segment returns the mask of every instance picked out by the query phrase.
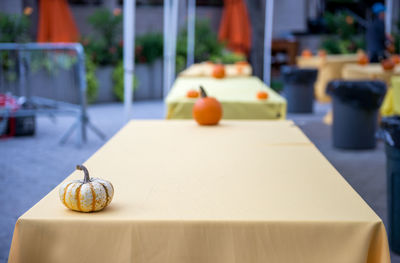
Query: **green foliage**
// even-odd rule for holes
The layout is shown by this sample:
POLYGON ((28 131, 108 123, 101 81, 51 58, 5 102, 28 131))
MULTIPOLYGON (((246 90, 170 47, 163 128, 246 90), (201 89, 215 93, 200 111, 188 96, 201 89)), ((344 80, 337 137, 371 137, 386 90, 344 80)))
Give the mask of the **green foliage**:
MULTIPOLYGON (((17 43, 26 42, 30 41, 29 33, 30 21, 28 16, 24 15, 8 14, 0 12, 0 42, 11 43, 17 43)), ((0 53, 1 61, 1 65, 4 75, 5 80, 12 82, 17 81, 16 65, 17 67, 17 56, 16 52, 12 52, 2 51, 0 53)))
POLYGON ((324 15, 324 19, 329 33, 338 35, 341 39, 349 39, 356 34, 357 34, 357 29, 355 19, 347 12, 339 12, 335 13, 327 12, 324 15))
POLYGON ((400 54, 400 20, 398 20, 396 24, 397 26, 396 31, 395 29, 395 33, 393 33, 393 37, 395 49, 395 53, 397 54, 400 54))
MULTIPOLYGON (((195 32, 195 60, 199 62, 200 61, 205 61, 210 59, 210 57, 215 56, 221 55, 225 45, 218 41, 218 37, 216 33, 212 30, 208 20, 201 20, 196 23, 195 32)), ((187 40, 187 34, 186 30, 181 33, 187 40)))
POLYGON ((347 12, 343 12, 333 13, 327 12, 324 14, 324 18, 328 31, 332 35, 325 38, 322 43, 321 48, 325 49, 328 54, 344 54, 355 53, 359 49, 363 49, 365 45, 364 39, 362 35, 358 33, 356 20, 347 12))
MULTIPOLYGON (((235 54, 231 52, 226 50, 224 44, 218 41, 218 37, 216 33, 212 30, 208 20, 197 20, 195 27, 195 62, 200 62, 209 60, 218 61, 225 63, 233 63, 237 61, 243 60, 243 56, 235 54)), ((177 41, 176 64, 176 68, 177 72, 182 71, 185 67, 186 63, 187 51, 187 33, 186 28, 179 33, 177 41)))
MULTIPOLYGON (((114 86, 113 87, 113 91, 117 98, 121 101, 125 100, 124 99, 124 74, 123 63, 121 60, 114 69, 112 77, 114 86)), ((135 76, 134 79, 132 89, 134 91, 138 85, 138 82, 135 76)))
POLYGON ((239 61, 245 61, 246 59, 246 57, 242 54, 235 53, 225 50, 223 50, 220 55, 215 56, 211 56, 210 59, 212 61, 215 63, 232 64, 233 64, 239 61))
POLYGON ((90 58, 86 58, 85 61, 86 71, 86 75, 87 95, 87 101, 90 103, 94 102, 97 97, 98 93, 98 82, 97 78, 95 74, 96 69, 96 65, 92 62, 90 58))
POLYGON ((50 75, 56 75, 60 69, 66 70, 70 70, 77 62, 77 56, 73 53, 69 53, 68 51, 64 52, 59 52, 61 51, 56 52, 38 51, 30 51, 30 68, 33 73, 35 73, 41 69, 43 69, 50 75))
POLYGON ((363 37, 359 35, 355 36, 351 39, 340 39, 339 37, 335 36, 330 36, 325 38, 322 43, 321 48, 322 48, 327 51, 328 54, 351 54, 357 52, 358 49, 364 49, 365 47, 365 41, 363 37))
POLYGON ((163 56, 163 38, 162 34, 158 33, 149 33, 137 37, 135 41, 135 62, 140 63, 145 63, 152 64, 154 61, 163 56))
POLYGON ((396 33, 397 34, 393 34, 394 40, 395 52, 396 54, 400 54, 400 34, 396 33))
POLYGON ((121 39, 122 25, 122 16, 118 13, 114 12, 114 14, 107 9, 99 9, 91 15, 88 20, 94 31, 93 35, 82 39, 82 43, 88 56, 97 64, 104 65, 116 64, 122 55, 122 43, 121 39))
POLYGON ((0 42, 26 42, 30 41, 29 33, 30 21, 27 15, 22 15, 10 14, 0 13, 0 42))

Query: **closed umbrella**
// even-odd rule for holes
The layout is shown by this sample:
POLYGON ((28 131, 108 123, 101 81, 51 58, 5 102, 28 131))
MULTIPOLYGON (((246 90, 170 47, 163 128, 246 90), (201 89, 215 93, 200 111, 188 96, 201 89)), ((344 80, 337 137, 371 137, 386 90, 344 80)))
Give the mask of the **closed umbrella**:
POLYGON ((66 0, 39 0, 39 17, 37 41, 40 42, 78 42, 79 38, 79 33, 77 28, 73 17, 69 8, 66 0))
POLYGON ((243 54, 248 55, 250 50, 251 44, 251 30, 250 23, 246 6, 243 0, 224 0, 224 8, 221 22, 219 32, 219 40, 227 43, 227 47, 233 51, 239 53, 243 54))

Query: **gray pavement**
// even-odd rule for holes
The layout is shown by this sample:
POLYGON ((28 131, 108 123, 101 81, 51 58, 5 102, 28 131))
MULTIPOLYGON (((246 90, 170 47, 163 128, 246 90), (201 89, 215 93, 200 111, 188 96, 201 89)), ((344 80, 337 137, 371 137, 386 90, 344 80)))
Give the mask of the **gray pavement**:
MULTIPOLYGON (((64 147, 58 144, 61 134, 73 123, 74 119, 67 117, 58 117, 55 123, 47 117, 38 117, 37 122, 37 131, 34 137, 15 138, 0 140, 0 262, 6 262, 15 223, 18 217, 36 203, 73 171, 76 164, 83 162, 105 143, 89 131, 89 139, 87 144, 80 148, 76 148, 74 136, 64 147)), ((316 104, 316 114, 308 115, 289 115, 287 119, 293 119, 296 123, 334 166, 382 219, 386 222, 386 194, 385 157, 381 141, 375 150, 367 151, 346 151, 334 149, 331 145, 330 126, 323 124, 322 119, 330 106, 316 104)), ((108 139, 122 127, 123 121, 123 108, 121 104, 110 104, 96 105, 89 107, 89 113, 94 124, 106 134, 108 139)), ((137 119, 161 119, 165 116, 164 105, 160 100, 151 102, 138 102, 134 104, 132 118, 137 119)), ((400 257, 392 256, 392 262, 400 262, 400 257)))

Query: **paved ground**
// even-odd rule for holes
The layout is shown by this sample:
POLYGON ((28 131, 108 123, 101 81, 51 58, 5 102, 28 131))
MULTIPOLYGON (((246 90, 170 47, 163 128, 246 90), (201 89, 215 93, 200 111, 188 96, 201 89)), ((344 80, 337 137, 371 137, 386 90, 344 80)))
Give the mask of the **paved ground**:
MULTIPOLYGON (((2 188, 0 195, 0 262, 6 262, 14 226, 17 218, 38 201, 64 178, 73 171, 75 165, 84 161, 90 156, 104 143, 93 134, 89 132, 89 142, 82 148, 77 148, 72 137, 64 147, 58 144, 59 136, 72 124, 73 119, 68 117, 58 118, 54 124, 49 118, 41 117, 37 119, 38 129, 35 137, 9 139, 0 141, 0 184, 2 188)), ((370 151, 343 151, 334 149, 331 145, 330 127, 322 123, 322 118, 330 106, 317 105, 317 112, 312 115, 289 115, 288 119, 293 119, 327 158, 386 223, 386 200, 385 159, 382 142, 378 145, 377 149, 370 151)), ((121 104, 91 106, 89 112, 94 124, 100 128, 109 138, 122 126, 123 120, 121 104)), ((143 102, 134 104, 132 117, 136 119, 162 119, 164 115, 164 105, 159 101, 153 102, 143 102)), ((400 257, 392 256, 392 262, 400 262, 400 257)))

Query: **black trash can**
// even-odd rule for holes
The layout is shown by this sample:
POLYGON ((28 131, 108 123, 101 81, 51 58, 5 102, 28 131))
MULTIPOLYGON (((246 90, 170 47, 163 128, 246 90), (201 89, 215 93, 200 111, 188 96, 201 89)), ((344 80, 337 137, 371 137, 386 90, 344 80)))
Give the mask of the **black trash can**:
POLYGON ((400 116, 396 116, 394 117, 384 118, 382 121, 382 125, 385 142, 385 147, 387 162, 386 160, 387 182, 387 193, 388 215, 388 219, 389 241, 391 249, 398 254, 400 254, 400 116))
POLYGON ((376 140, 375 135, 377 127, 378 111, 386 92, 386 86, 384 82, 380 81, 343 81, 337 80, 328 83, 327 93, 332 96, 333 102, 333 122, 332 126, 333 146, 337 148, 346 149, 371 149, 376 147, 376 140))
POLYGON ((287 110, 290 113, 312 113, 313 111, 314 88, 314 84, 316 80, 318 71, 315 69, 310 69, 300 68, 293 66, 282 66, 281 69, 284 85, 284 93, 288 103, 287 110))

